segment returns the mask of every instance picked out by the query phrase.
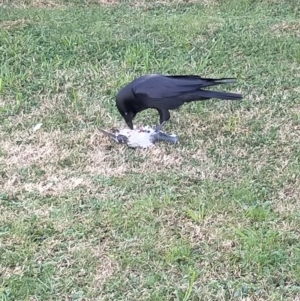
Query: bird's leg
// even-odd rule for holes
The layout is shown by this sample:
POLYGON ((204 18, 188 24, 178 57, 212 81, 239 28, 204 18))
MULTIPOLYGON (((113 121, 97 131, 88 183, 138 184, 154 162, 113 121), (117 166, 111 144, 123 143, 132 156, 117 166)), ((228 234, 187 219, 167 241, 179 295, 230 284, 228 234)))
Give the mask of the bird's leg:
POLYGON ((160 117, 160 123, 156 128, 155 132, 157 132, 161 131, 163 127, 170 118, 170 114, 168 110, 161 109, 157 109, 158 112, 160 117))
POLYGON ((167 121, 164 121, 158 125, 155 130, 155 132, 157 132, 161 131, 164 126, 165 125, 167 121))

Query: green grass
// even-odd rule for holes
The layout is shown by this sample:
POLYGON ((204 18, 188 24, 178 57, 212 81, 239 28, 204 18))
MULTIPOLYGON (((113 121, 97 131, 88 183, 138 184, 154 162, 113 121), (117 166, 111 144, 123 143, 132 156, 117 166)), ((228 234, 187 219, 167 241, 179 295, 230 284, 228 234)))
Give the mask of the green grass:
MULTIPOLYGON (((298 0, 234 1, 205 1, 198 3, 186 3, 182 1, 115 1, 110 5, 99 5, 99 1, 3 1, 0 15, 0 300, 206 300, 300 300, 300 244, 299 237, 300 215, 300 154, 299 150, 300 110, 299 94, 300 90, 300 13, 298 0), (238 84, 224 89, 243 93, 244 101, 231 103, 215 100, 188 104, 173 113, 165 131, 179 134, 180 144, 174 146, 162 144, 151 150, 133 150, 113 143, 97 132, 97 125, 107 129, 125 126, 115 107, 115 96, 119 88, 137 76, 155 72, 170 74, 198 74, 211 77, 238 77, 238 84), (43 123, 38 131, 33 130, 38 123, 43 123)), ((138 115, 134 123, 156 125, 158 117, 156 112, 149 110, 138 115)))

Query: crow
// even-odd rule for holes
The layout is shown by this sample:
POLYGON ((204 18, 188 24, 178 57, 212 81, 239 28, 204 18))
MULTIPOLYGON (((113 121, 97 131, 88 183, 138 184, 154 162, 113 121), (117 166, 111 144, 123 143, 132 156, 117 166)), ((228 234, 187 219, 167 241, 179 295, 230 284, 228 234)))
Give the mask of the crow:
POLYGON ((205 100, 213 98, 228 100, 238 100, 242 99, 242 94, 204 90, 203 88, 220 84, 225 84, 236 83, 236 78, 222 78, 218 79, 208 78, 202 78, 197 75, 173 75, 151 74, 149 75, 144 75, 135 79, 123 88, 121 88, 116 97, 116 105, 119 112, 131 130, 133 127, 133 120, 137 113, 138 113, 149 108, 155 109, 158 111, 160 118, 160 123, 156 130, 160 130, 163 125, 170 119, 170 114, 169 110, 173 110, 178 108, 187 102, 201 100, 205 100))

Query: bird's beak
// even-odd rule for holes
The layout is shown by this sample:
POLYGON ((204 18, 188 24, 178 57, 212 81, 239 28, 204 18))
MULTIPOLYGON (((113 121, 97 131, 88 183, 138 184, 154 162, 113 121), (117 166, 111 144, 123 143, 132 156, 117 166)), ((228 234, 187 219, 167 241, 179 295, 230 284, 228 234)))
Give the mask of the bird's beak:
POLYGON ((126 121, 127 124, 129 128, 133 130, 133 125, 132 121, 126 121))

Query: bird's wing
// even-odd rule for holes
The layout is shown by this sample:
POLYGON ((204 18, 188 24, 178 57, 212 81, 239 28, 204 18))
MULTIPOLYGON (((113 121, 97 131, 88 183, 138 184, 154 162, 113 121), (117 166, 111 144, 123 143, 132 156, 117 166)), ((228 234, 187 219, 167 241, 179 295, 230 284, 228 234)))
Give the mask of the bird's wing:
POLYGON ((134 86, 133 90, 136 96, 142 95, 147 97, 153 100, 160 100, 168 98, 173 98, 185 93, 192 92, 197 90, 201 84, 199 78, 195 76, 189 77, 179 76, 177 77, 157 75, 150 75, 152 76, 142 78, 141 81, 137 81, 134 86))
POLYGON ((136 97, 149 107, 158 107, 165 110, 174 109, 180 107, 183 103, 195 100, 203 100, 215 97, 223 99, 224 95, 216 92, 214 95, 212 91, 204 90, 200 89, 202 88, 222 84, 236 83, 236 79, 232 78, 223 78, 219 79, 207 78, 201 78, 200 76, 192 75, 183 75, 165 76, 156 74, 152 75, 144 76, 136 80, 133 85, 132 90, 136 97))

